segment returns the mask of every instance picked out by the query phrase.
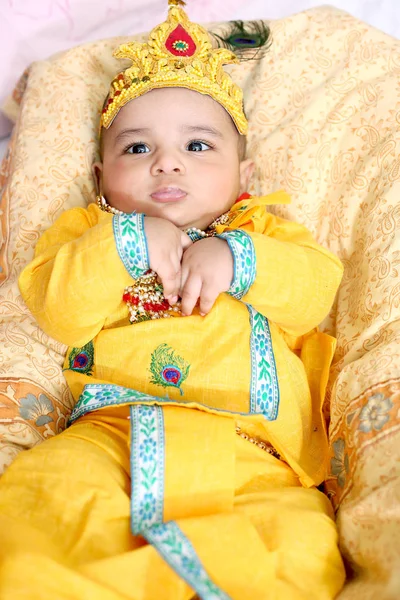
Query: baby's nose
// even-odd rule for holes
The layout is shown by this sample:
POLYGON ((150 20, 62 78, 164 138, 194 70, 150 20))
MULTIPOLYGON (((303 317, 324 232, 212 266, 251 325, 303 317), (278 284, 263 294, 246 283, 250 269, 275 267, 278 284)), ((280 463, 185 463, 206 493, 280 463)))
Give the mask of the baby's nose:
POLYGON ((153 164, 153 174, 162 174, 160 173, 169 174, 182 174, 185 170, 183 162, 178 153, 165 151, 164 152, 160 152, 156 155, 155 160, 153 164))

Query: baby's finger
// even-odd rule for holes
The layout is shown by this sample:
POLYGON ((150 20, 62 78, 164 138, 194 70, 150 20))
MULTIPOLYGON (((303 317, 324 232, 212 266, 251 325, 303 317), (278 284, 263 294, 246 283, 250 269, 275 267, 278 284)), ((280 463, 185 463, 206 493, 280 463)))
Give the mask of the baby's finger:
POLYGON ((201 316, 204 316, 210 312, 219 294, 214 292, 208 285, 203 285, 200 294, 200 306, 199 308, 201 316))
POLYGON ((201 290, 202 282, 201 278, 197 276, 192 274, 187 279, 183 288, 181 292, 181 311, 183 316, 187 316, 191 315, 198 299, 200 295, 201 290))
POLYGON ((179 260, 169 262, 163 266, 162 270, 159 270, 158 273, 162 283, 165 298, 171 303, 169 304, 175 304, 177 301, 180 288, 181 280, 181 271, 180 264, 179 260))
POLYGON ((180 285, 179 296, 182 297, 183 291, 185 287, 189 275, 189 271, 186 265, 184 259, 181 264, 181 281, 180 285))

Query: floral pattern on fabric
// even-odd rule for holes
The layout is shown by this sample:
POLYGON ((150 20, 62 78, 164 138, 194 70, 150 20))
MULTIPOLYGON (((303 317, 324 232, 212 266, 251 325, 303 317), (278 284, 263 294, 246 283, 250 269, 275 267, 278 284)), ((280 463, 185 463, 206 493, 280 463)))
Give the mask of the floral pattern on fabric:
POLYGON ((143 536, 152 544, 163 558, 177 574, 191 586, 196 591, 199 596, 205 600, 231 600, 229 596, 213 582, 203 566, 192 544, 175 521, 169 521, 169 522, 153 526, 143 532, 143 536))
MULTIPOLYGON (((71 411, 73 403, 72 395, 68 392, 60 398, 54 396, 45 388, 28 379, 20 377, 1 377, 0 382, 0 474, 12 461, 23 448, 28 449, 60 433, 66 428, 68 417, 71 411)), ((52 375, 51 371, 47 370, 46 375, 52 375)))
POLYGON ((397 430, 398 420, 397 416, 400 410, 400 382, 397 378, 382 384, 378 384, 367 389, 350 403, 336 426, 332 428, 331 459, 331 477, 326 483, 326 490, 335 508, 344 503, 351 505, 351 500, 359 491, 359 480, 357 474, 357 468, 363 468, 368 472, 371 480, 371 493, 382 485, 378 475, 383 463, 390 473, 386 476, 390 479, 396 471, 396 453, 391 452, 380 454, 377 450, 387 444, 395 446, 395 434, 397 430), (371 471, 374 467, 374 478, 371 471), (379 469, 375 463, 379 463, 379 469))
POLYGON ((162 523, 163 517, 164 477, 164 428, 163 409, 158 406, 135 405, 130 408, 131 422, 131 530, 134 535, 141 533, 144 529, 158 523, 162 523))
POLYGON ((234 260, 234 276, 228 291, 230 295, 239 300, 248 292, 256 277, 256 259, 254 245, 250 235, 244 231, 237 229, 238 230, 227 231, 220 234, 216 237, 226 240, 231 250, 234 260))
POLYGON ((381 393, 377 393, 369 398, 366 405, 361 410, 359 418, 360 423, 358 429, 368 434, 371 430, 380 431, 389 420, 390 416, 388 413, 393 406, 393 404, 390 398, 386 397, 381 393))
POLYGON ((147 244, 144 229, 144 215, 141 213, 130 213, 132 214, 113 215, 113 227, 117 250, 120 257, 129 274, 135 279, 143 275, 149 268, 149 262, 147 244))
POLYGON ((276 419, 278 415, 279 403, 280 397, 278 379, 269 326, 268 319, 256 311, 251 305, 247 305, 250 317, 251 331, 250 346, 251 344, 251 368, 250 413, 262 413, 268 420, 272 421, 276 419))
POLYGON ((53 421, 53 418, 49 415, 55 410, 52 402, 46 395, 42 393, 37 396, 29 392, 26 397, 20 399, 20 405, 19 412, 21 417, 25 419, 34 421, 36 426, 41 426, 53 421))
POLYGON ((345 483, 346 477, 349 470, 349 458, 347 453, 345 453, 345 443, 343 439, 337 439, 333 444, 334 457, 331 460, 331 473, 337 477, 338 484, 342 489, 345 483))

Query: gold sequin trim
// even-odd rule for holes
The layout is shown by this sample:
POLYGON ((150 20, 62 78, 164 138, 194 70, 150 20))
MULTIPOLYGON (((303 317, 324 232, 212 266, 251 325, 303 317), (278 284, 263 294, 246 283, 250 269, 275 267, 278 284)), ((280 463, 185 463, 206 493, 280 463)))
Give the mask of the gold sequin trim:
POLYGON ((236 426, 236 434, 238 435, 243 439, 255 445, 273 456, 279 460, 281 460, 281 456, 275 449, 272 445, 267 442, 258 439, 254 437, 250 436, 246 433, 238 426, 236 426))
POLYGON ((99 126, 108 128, 121 108, 128 102, 154 89, 170 87, 182 87, 210 96, 225 108, 232 118, 239 132, 244 135, 247 133, 248 124, 243 108, 243 93, 241 89, 224 70, 222 66, 239 62, 235 54, 227 48, 214 49, 209 34, 205 28, 189 20, 185 12, 181 7, 185 4, 179 0, 171 0, 167 20, 157 26, 152 30, 146 43, 133 42, 120 45, 113 54, 118 58, 129 59, 132 64, 114 78, 111 84, 108 97, 103 109, 99 126), (182 54, 177 56, 168 50, 166 42, 178 26, 184 29, 188 37, 192 40, 195 47, 193 54, 187 54, 189 43, 184 39, 179 39, 173 42, 173 49, 182 54))

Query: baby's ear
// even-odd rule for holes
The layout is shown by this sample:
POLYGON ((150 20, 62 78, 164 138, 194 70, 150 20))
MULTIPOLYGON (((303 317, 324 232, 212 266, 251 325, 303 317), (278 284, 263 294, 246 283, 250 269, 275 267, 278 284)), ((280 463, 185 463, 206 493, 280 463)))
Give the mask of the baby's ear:
POLYGON ((103 163, 99 161, 96 161, 92 166, 92 172, 95 183, 96 189, 96 193, 98 194, 102 194, 102 179, 103 167, 103 163))
POLYGON ((255 168, 254 162, 250 159, 246 159, 242 161, 241 160, 239 170, 240 168, 240 193, 245 193, 248 189, 249 182, 254 171, 254 166, 255 168))

